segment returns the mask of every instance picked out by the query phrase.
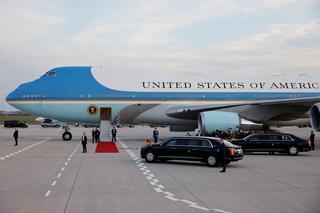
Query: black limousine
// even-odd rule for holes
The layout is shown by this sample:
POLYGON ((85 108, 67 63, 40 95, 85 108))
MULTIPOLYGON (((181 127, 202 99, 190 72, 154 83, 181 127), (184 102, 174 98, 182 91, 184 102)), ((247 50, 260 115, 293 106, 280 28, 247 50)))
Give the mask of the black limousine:
MULTIPOLYGON (((142 158, 143 158, 148 162, 154 162, 158 160, 185 160, 200 161, 204 162, 209 166, 215 166, 219 163, 218 152, 219 142, 220 138, 206 137, 175 137, 170 139, 160 144, 154 144, 146 145, 142 147, 140 153, 142 158)), ((237 161, 243 159, 243 152, 240 146, 235 145, 225 140, 224 141, 226 148, 227 155, 226 159, 226 163, 230 163, 232 161, 237 161)))
POLYGON ((9 128, 18 127, 27 128, 28 126, 25 122, 18 120, 7 120, 5 121, 4 122, 4 127, 9 128))
POLYGON ((291 134, 277 133, 254 133, 242 139, 236 141, 235 144, 241 146, 244 152, 268 152, 273 154, 275 152, 283 153, 287 153, 290 155, 298 155, 299 152, 305 152, 311 150, 311 145, 310 141, 306 141, 291 134))

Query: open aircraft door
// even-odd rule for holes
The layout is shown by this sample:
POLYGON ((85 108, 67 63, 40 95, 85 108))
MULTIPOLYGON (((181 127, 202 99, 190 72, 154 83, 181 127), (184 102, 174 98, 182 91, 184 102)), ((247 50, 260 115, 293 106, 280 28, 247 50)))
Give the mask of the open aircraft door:
POLYGON ((112 129, 111 123, 112 113, 112 109, 110 108, 100 108, 100 120, 101 118, 100 125, 100 137, 101 141, 109 141, 111 140, 110 135, 111 127, 112 129))

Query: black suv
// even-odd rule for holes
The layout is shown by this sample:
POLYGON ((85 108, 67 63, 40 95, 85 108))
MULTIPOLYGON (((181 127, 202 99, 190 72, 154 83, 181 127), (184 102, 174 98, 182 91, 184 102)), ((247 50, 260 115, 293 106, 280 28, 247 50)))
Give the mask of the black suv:
MULTIPOLYGON (((208 166, 214 166, 219 163, 218 152, 219 142, 220 138, 206 137, 175 137, 169 139, 165 142, 160 144, 156 144, 146 145, 142 147, 140 153, 142 158, 143 158, 148 162, 154 162, 158 160, 192 160, 206 162, 208 166)), ((227 156, 226 163, 230 163, 232 161, 237 161, 243 159, 243 152, 240 146, 234 145, 229 142, 224 140, 227 152, 227 156)))
POLYGON ((9 128, 14 127, 18 127, 27 128, 28 126, 25 122, 18 120, 8 120, 4 121, 4 127, 9 128))
POLYGON ((273 152, 287 153, 291 155, 296 155, 300 152, 309 151, 311 150, 311 146, 310 142, 297 137, 291 134, 275 133, 255 133, 246 137, 235 142, 238 146, 239 144, 245 152, 264 152, 275 153, 273 152))

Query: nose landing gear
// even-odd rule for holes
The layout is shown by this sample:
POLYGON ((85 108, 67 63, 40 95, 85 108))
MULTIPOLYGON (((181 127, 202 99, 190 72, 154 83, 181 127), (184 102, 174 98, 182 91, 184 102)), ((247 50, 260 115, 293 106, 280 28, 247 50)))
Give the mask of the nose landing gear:
POLYGON ((72 138, 72 133, 68 131, 70 130, 69 126, 64 126, 62 127, 65 131, 62 135, 62 139, 65 141, 70 141, 72 138))
POLYGON ((62 138, 64 141, 68 141, 72 139, 72 134, 70 132, 66 131, 62 134, 62 138))

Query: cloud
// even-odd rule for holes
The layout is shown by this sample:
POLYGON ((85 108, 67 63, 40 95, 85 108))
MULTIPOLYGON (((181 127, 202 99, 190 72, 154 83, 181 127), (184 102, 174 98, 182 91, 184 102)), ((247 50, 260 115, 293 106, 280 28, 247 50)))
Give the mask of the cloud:
POLYGON ((314 42, 320 42, 319 40, 320 36, 320 19, 317 19, 310 22, 299 25, 294 26, 293 29, 292 29, 283 36, 282 41, 282 42, 286 43, 291 42, 304 41, 311 40, 313 45, 314 45, 314 42))

